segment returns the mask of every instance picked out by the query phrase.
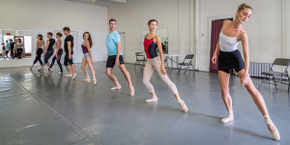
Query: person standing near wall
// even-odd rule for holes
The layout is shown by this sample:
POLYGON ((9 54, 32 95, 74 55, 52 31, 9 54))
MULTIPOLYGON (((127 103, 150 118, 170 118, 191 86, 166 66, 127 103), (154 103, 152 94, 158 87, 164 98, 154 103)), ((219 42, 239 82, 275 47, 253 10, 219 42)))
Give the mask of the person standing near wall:
POLYGON ((62 42, 61 38, 62 36, 62 35, 59 31, 56 35, 57 40, 56 45, 57 50, 56 51, 55 55, 52 60, 52 62, 49 68, 49 71, 52 71, 52 68, 54 64, 56 59, 57 59, 57 63, 59 66, 60 70, 59 74, 63 74, 63 71, 61 62, 60 62, 62 54, 63 54, 63 49, 61 48, 62 42))
POLYGON ((5 44, 3 43, 1 43, 2 49, 2 58, 5 59, 6 59, 6 51, 5 44))
POLYGON ((48 32, 47 34, 47 38, 50 40, 47 40, 44 52, 44 63, 42 65, 41 69, 39 71, 43 70, 45 65, 48 65, 46 66, 50 67, 49 58, 53 55, 54 51, 55 47, 54 49, 55 39, 52 38, 53 35, 52 32, 48 32))
POLYGON ((9 55, 10 49, 10 45, 8 40, 6 40, 6 47, 5 45, 6 49, 6 58, 10 58, 9 55))
POLYGON ((255 87, 248 73, 249 69, 249 53, 248 38, 247 34, 241 25, 244 23, 251 17, 253 10, 250 6, 244 3, 240 5, 236 13, 236 17, 234 21, 225 20, 222 29, 220 33, 219 40, 216 46, 216 49, 212 58, 212 62, 215 64, 218 59, 218 75, 221 87, 221 93, 222 97, 229 115, 222 119, 221 120, 222 123, 227 123, 233 121, 234 117, 232 105, 232 99, 229 93, 229 88, 230 70, 233 69, 237 72, 240 79, 240 84, 246 87, 247 90, 251 95, 256 105, 260 111, 263 116, 267 126, 272 135, 275 140, 280 140, 280 136, 279 132, 277 128, 271 119, 265 102, 263 97, 260 93, 255 87), (241 40, 244 54, 245 62, 244 62, 240 53, 237 46, 241 40), (219 57, 217 57, 217 52, 220 51, 219 57))
POLYGON ((81 67, 86 76, 86 79, 81 80, 85 82, 90 82, 90 79, 87 69, 85 68, 87 64, 91 71, 93 76, 93 83, 96 85, 97 80, 95 76, 95 71, 93 67, 93 59, 92 55, 91 48, 93 44, 91 36, 89 32, 85 32, 83 35, 84 42, 81 44, 83 45, 81 45, 84 56, 82 60, 82 62, 81 67))
POLYGON ((164 66, 163 47, 161 43, 161 39, 155 32, 157 28, 158 22, 157 20, 153 19, 152 19, 148 21, 148 23, 149 33, 145 35, 144 42, 143 42, 146 55, 146 63, 144 68, 143 81, 147 89, 150 93, 152 96, 152 98, 145 100, 145 102, 150 103, 154 103, 158 101, 153 85, 150 82, 151 77, 154 71, 155 69, 160 77, 170 89, 176 98, 180 106, 184 112, 185 112, 189 111, 184 101, 181 99, 176 86, 169 78, 167 74, 166 70, 164 66), (157 47, 160 55, 160 58, 158 55, 156 51, 157 47))
POLYGON ((43 36, 40 34, 38 34, 37 37, 38 40, 36 42, 36 53, 35 51, 36 57, 33 64, 30 68, 32 70, 34 66, 37 62, 38 60, 41 65, 42 67, 43 63, 41 59, 41 56, 43 52, 43 48, 45 45, 45 41, 43 40, 43 36))
POLYGON ((75 79, 76 75, 77 75, 75 70, 75 66, 73 62, 73 56, 72 58, 73 53, 74 41, 74 39, 72 35, 70 35, 70 28, 68 27, 64 27, 63 29, 64 33, 66 36, 65 40, 64 41, 64 48, 66 55, 65 53, 64 64, 65 65, 68 72, 68 74, 64 76, 67 77, 72 77, 72 79, 75 79), (73 74, 72 72, 71 74, 71 70, 72 69, 73 74), (70 66, 71 68, 70 70, 70 66))
POLYGON ((22 39, 17 39, 17 57, 18 59, 22 59, 21 54, 22 56, 23 50, 23 44, 22 39))
POLYGON ((124 64, 124 62, 121 49, 121 41, 120 36, 115 28, 116 26, 116 20, 114 19, 110 19, 109 21, 109 25, 110 29, 106 39, 106 45, 108 53, 108 56, 106 64, 106 75, 114 82, 115 86, 110 89, 113 90, 117 90, 121 89, 121 86, 117 79, 117 78, 112 72, 114 65, 119 66, 120 69, 124 75, 128 83, 130 91, 130 95, 134 97, 135 91, 134 87, 132 83, 130 74, 126 68, 124 64))

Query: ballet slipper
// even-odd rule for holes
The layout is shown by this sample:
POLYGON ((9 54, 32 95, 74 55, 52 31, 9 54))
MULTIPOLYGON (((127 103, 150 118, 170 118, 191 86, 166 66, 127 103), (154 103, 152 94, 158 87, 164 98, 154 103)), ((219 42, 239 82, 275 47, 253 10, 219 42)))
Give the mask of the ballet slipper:
POLYGON ((130 89, 130 95, 133 96, 135 95, 135 90, 133 86, 133 89, 130 89))
POLYGON ((272 137, 276 140, 280 140, 280 136, 279 132, 277 128, 273 122, 270 118, 269 115, 265 115, 264 117, 265 123, 266 123, 268 128, 271 133, 272 137))
POLYGON ((68 75, 63 75, 66 77, 72 77, 72 74, 66 74, 68 75))
POLYGON ((77 75, 76 73, 72 76, 72 80, 74 80, 77 75))
POLYGON ((221 123, 225 124, 233 121, 234 119, 234 117, 233 112, 229 112, 227 117, 224 118, 220 120, 221 122, 221 123))
POLYGON ((96 85, 97 81, 97 79, 93 79, 93 84, 96 85))
POLYGON ((187 112, 188 110, 188 108, 183 100, 179 98, 177 98, 178 103, 180 107, 181 107, 184 112, 187 112))
POLYGON ((158 99, 156 96, 149 99, 146 99, 145 102, 148 103, 155 103, 159 100, 158 99))
POLYGON ((88 82, 89 84, 90 80, 91 79, 87 78, 82 80, 84 82, 88 82))
POLYGON ((116 86, 114 87, 113 87, 109 90, 117 90, 121 89, 121 86, 116 86))

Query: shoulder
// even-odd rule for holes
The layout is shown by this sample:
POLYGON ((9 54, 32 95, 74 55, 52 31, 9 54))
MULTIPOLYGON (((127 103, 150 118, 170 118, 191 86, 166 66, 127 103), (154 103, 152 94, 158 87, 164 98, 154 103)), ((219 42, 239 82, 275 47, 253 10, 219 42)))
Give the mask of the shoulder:
POLYGON ((223 25, 229 22, 232 22, 229 20, 224 20, 223 23, 223 25))
POLYGON ((160 41, 161 41, 161 40, 160 36, 156 35, 154 38, 155 40, 160 41))
POLYGON ((248 39, 248 35, 246 31, 242 30, 244 31, 241 31, 239 36, 241 40, 247 40, 248 39))

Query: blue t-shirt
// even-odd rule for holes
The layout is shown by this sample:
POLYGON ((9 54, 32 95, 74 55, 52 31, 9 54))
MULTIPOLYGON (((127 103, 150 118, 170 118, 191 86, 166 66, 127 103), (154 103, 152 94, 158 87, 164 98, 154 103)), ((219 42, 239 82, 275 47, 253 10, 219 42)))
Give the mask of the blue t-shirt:
MULTIPOLYGON (((116 43, 121 42, 120 36, 117 31, 118 30, 113 31, 112 33, 108 33, 106 40, 106 44, 108 55, 108 56, 117 55, 117 50, 118 48, 116 43)), ((122 51, 121 50, 120 55, 122 55, 122 51)))
POLYGON ((9 51, 10 43, 6 43, 6 50, 9 51))

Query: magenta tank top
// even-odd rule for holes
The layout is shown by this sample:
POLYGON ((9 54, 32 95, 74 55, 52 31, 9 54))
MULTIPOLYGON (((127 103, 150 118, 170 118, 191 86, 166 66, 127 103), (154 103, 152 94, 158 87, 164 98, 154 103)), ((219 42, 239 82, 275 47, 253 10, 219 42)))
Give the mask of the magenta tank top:
POLYGON ((84 54, 87 53, 88 53, 88 48, 84 45, 82 43, 81 48, 82 46, 82 50, 84 54))

